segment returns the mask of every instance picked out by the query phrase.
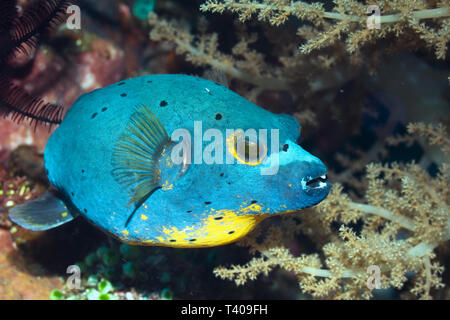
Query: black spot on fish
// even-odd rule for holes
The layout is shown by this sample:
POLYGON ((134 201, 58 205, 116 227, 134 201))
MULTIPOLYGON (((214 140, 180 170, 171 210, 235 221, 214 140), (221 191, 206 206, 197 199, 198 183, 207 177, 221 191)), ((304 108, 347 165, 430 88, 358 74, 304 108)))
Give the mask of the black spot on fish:
POLYGON ((188 210, 187 213, 192 213, 192 210, 188 210))
POLYGON ((231 183, 232 182, 228 182, 226 183, 230 185, 231 183))
POLYGON ((229 231, 228 234, 232 234, 236 231, 229 231))
POLYGON ((128 96, 127 95, 126 93, 123 93, 119 96, 124 97, 128 96))
POLYGON ((85 173, 85 170, 82 169, 81 172, 84 173, 85 173))
POLYGON ((208 205, 212 203, 210 201, 206 201, 205 204, 208 205))
POLYGON ((172 242, 176 242, 176 240, 175 239, 171 239, 168 241, 172 242))
POLYGON ((215 119, 217 120, 221 120, 222 118, 222 114, 218 113, 215 115, 215 119))
POLYGON ((197 240, 198 239, 189 239, 190 242, 193 242, 197 240))
POLYGON ((93 115, 92 113, 91 119, 94 119, 98 114, 99 113, 94 113, 93 115))
POLYGON ((214 220, 219 220, 223 219, 223 217, 215 217, 214 220))
POLYGON ((257 203, 257 200, 253 200, 252 199, 251 204, 253 204, 257 203))
POLYGON ((122 82, 117 85, 119 86, 126 84, 124 83, 126 82, 122 82))
POLYGON ((101 111, 104 112, 108 109, 105 107, 104 108, 103 107, 101 111))
POLYGON ((160 106, 163 107, 167 106, 169 104, 164 100, 160 102, 160 106))
POLYGON ((284 144, 282 148, 283 151, 286 152, 287 152, 287 151, 289 147, 289 145, 288 144, 284 144))
POLYGON ((220 176, 223 177, 224 175, 224 173, 221 173, 220 176))

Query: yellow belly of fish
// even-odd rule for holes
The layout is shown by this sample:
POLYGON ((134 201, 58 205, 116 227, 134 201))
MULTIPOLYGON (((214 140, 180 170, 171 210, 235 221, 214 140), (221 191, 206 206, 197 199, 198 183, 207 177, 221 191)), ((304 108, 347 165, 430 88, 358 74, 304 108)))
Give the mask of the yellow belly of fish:
POLYGON ((162 228, 161 236, 153 240, 144 241, 143 244, 160 246, 181 247, 207 247, 223 245, 236 241, 243 237, 256 227, 257 224, 269 216, 261 214, 253 214, 250 212, 260 212, 260 207, 256 205, 252 205, 238 210, 239 213, 246 213, 242 215, 238 215, 235 210, 219 210, 210 215, 203 219, 199 225, 188 227, 180 230, 175 227, 168 226, 162 228))

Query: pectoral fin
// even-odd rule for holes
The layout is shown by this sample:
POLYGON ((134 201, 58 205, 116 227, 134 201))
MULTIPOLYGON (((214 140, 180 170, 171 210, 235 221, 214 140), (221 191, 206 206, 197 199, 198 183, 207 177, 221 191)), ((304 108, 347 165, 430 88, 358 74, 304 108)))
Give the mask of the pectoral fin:
POLYGON ((46 192, 43 196, 23 204, 18 205, 12 208, 9 212, 10 219, 15 223, 27 229, 34 231, 42 231, 57 227, 74 219, 79 214, 75 213, 71 213, 63 201, 50 192, 46 192))
POLYGON ((124 132, 119 138, 114 148, 112 155, 112 173, 115 179, 127 189, 130 195, 129 204, 134 204, 134 208, 125 225, 129 223, 134 213, 151 194, 160 187, 160 178, 158 162, 164 150, 171 142, 169 136, 157 117, 145 106, 138 106, 130 118, 129 122, 124 132))

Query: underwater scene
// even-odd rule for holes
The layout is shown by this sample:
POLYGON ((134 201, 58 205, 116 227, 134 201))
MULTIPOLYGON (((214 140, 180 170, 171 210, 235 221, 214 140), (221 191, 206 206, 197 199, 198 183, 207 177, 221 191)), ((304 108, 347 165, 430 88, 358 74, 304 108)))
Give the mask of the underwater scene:
POLYGON ((387 300, 450 300, 450 65, 448 46, 450 39, 450 0, 73 0, 0 0, 0 300, 387 300))

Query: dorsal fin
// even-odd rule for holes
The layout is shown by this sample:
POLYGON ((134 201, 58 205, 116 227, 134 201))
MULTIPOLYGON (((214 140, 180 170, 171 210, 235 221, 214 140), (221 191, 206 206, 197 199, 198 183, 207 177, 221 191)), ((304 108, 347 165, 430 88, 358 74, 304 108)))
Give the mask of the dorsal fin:
MULTIPOLYGON (((112 174, 118 182, 126 187, 130 194, 130 199, 129 204, 133 203, 135 207, 134 213, 139 206, 158 188, 161 187, 158 161, 165 148, 170 145, 170 139, 166 131, 160 121, 150 110, 147 106, 138 106, 130 118, 124 133, 120 137, 114 147, 112 155, 112 174)), ((131 219, 131 215, 127 222, 131 219)))

